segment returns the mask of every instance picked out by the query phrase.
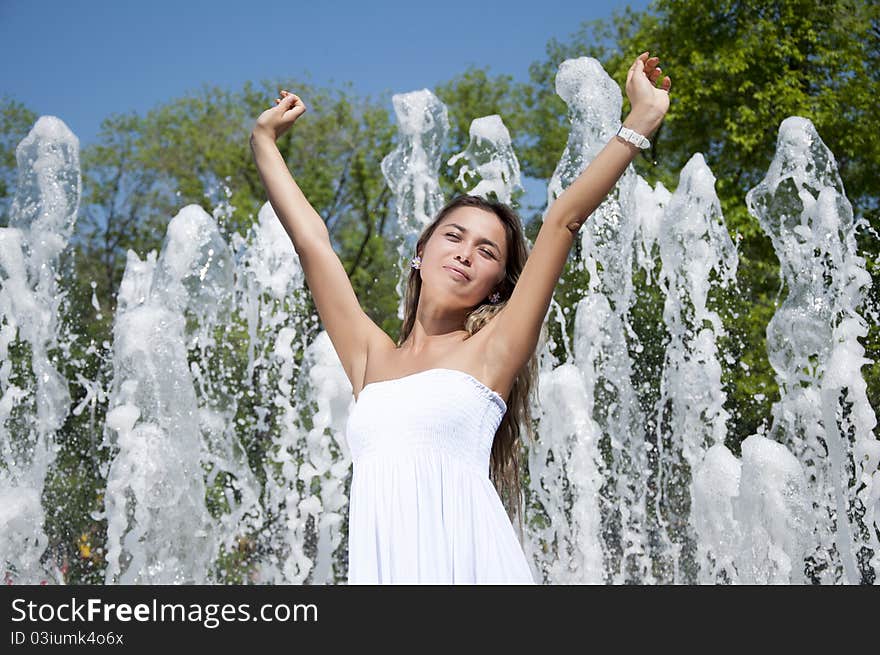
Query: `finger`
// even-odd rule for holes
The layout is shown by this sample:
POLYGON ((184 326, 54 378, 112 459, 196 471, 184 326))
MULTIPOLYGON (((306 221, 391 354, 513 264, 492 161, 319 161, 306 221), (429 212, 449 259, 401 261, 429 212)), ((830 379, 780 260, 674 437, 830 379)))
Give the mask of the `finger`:
POLYGON ((634 77, 642 73, 644 69, 643 66, 643 61, 640 59, 636 59, 633 64, 632 68, 628 71, 627 78, 627 85, 632 81, 634 77))
POLYGON ((638 58, 635 63, 634 74, 637 74, 644 73, 644 60, 638 58))
POLYGON ((661 88, 664 90, 668 92, 670 90, 672 82, 670 77, 666 76, 663 81, 662 84, 661 88))
POLYGON ((657 81, 660 77, 662 73, 662 69, 658 68, 657 68, 650 72, 649 79, 650 79, 652 83, 656 83, 657 81))
POLYGON ((283 113, 287 111, 291 108, 292 103, 289 94, 279 99, 276 98, 275 102, 278 109, 283 113))
POLYGON ((301 102, 295 103, 289 103, 286 108, 285 113, 290 112, 296 112, 297 116, 305 112, 306 108, 305 104, 301 102))

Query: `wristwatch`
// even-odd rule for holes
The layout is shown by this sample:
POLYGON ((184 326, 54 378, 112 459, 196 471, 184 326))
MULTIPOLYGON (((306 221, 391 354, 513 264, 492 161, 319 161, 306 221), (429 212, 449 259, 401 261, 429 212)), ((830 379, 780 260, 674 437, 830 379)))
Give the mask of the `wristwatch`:
POLYGON ((648 149, 650 146, 650 142, 647 137, 621 125, 616 135, 625 141, 634 145, 642 149, 648 149))

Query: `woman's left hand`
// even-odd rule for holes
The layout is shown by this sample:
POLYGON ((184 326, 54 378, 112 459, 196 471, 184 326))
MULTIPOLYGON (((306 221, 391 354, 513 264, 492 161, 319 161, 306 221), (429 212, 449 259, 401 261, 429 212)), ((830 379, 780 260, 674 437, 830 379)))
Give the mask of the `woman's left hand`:
POLYGON ((658 57, 649 57, 649 52, 644 52, 635 59, 627 74, 626 87, 626 92, 632 107, 628 121, 638 126, 637 131, 647 135, 656 130, 669 108, 669 90, 671 86, 671 80, 669 76, 663 77, 659 88, 656 83, 661 79, 662 73, 658 57))

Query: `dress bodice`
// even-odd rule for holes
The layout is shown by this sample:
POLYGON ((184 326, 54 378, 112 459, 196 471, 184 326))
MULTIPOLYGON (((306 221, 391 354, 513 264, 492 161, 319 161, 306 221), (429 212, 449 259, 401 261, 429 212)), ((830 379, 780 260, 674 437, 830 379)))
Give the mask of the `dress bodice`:
POLYGON ((354 466, 367 457, 425 450, 442 451, 487 476, 492 445, 497 430, 507 409, 506 403, 500 395, 469 374, 459 370, 443 368, 433 368, 399 378, 369 383, 362 390, 348 418, 346 433, 354 466))

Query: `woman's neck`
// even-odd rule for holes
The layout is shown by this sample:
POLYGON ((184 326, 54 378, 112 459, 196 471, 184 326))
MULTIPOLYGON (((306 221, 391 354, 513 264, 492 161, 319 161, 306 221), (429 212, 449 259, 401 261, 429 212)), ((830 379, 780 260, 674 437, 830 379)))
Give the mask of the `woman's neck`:
POLYGON ((467 339, 469 335, 460 325, 455 329, 448 331, 429 334, 417 321, 413 329, 398 350, 404 350, 413 355, 420 355, 444 350, 467 339))

